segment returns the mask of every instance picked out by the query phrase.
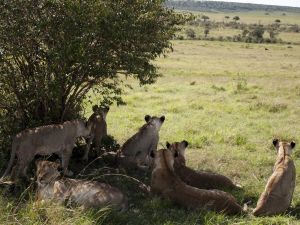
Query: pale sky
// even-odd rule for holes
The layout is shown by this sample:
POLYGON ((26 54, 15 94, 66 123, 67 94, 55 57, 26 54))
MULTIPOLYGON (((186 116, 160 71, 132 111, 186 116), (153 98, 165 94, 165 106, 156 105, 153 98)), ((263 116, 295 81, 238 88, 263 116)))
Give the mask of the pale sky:
POLYGON ((233 2, 248 3, 262 4, 271 5, 290 6, 296 7, 300 7, 300 0, 212 0, 215 1, 233 2))

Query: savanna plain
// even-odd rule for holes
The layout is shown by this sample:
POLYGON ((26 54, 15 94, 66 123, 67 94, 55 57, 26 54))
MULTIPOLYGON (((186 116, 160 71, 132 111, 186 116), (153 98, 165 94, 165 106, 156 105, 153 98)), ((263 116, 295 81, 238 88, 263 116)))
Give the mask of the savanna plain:
MULTIPOLYGON (((141 86, 133 80, 126 80, 125 84, 130 84, 131 88, 126 88, 124 98, 126 105, 112 107, 107 117, 108 131, 121 145, 143 125, 145 115, 165 115, 166 120, 160 131, 159 148, 164 148, 166 141, 172 142, 186 140, 190 143, 186 154, 188 166, 198 170, 205 170, 224 174, 243 187, 242 190, 231 192, 242 205, 247 202, 249 213, 241 216, 229 216, 201 210, 185 210, 165 200, 143 193, 135 182, 125 177, 117 176, 104 176, 109 171, 116 174, 123 172, 105 167, 98 160, 82 172, 80 176, 101 181, 107 181, 123 190, 129 197, 129 210, 125 212, 113 212, 108 209, 85 211, 79 208, 68 208, 58 205, 49 204, 39 205, 34 202, 33 183, 17 198, 12 194, 2 194, 0 198, 0 224, 162 224, 166 225, 181 224, 300 224, 300 172, 296 177, 296 186, 291 207, 286 214, 272 217, 256 218, 251 215, 251 209, 255 207, 258 198, 272 172, 272 168, 276 158, 276 152, 272 144, 272 138, 296 141, 296 149, 293 156, 297 171, 300 171, 300 137, 300 127, 299 123, 300 109, 300 44, 257 44, 238 42, 227 42, 196 40, 173 40, 173 51, 155 61, 162 75, 155 84, 148 86, 141 86)), ((138 178, 146 184, 150 184, 149 175, 139 174, 138 178)), ((86 104, 86 116, 91 115, 91 103, 86 104)), ((292 20, 300 21, 300 14, 292 16, 292 20)), ((255 20, 255 15, 248 14, 243 17, 255 20)), ((259 20, 270 20, 270 16, 260 16, 259 20)), ((294 34, 293 38, 300 42, 300 34, 294 34)), ((76 162, 72 162, 71 169, 77 167, 76 162)), ((2 188, 1 193, 8 193, 6 189, 2 188)), ((288 33, 280 35, 289 37, 288 33)))

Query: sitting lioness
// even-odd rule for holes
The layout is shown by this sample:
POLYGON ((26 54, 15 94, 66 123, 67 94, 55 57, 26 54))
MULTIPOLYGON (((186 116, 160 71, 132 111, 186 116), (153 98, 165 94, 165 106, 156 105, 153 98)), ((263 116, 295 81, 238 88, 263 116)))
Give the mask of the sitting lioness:
POLYGON ((62 160, 62 165, 65 175, 70 175, 74 174, 70 171, 68 169, 69 160, 71 156, 73 148, 78 137, 82 136, 86 137, 90 135, 91 129, 92 124, 82 120, 66 121, 65 123, 58 125, 53 125, 43 126, 31 129, 24 130, 16 135, 13 140, 12 147, 11 157, 7 168, 1 179, 2 181, 5 176, 7 176, 11 169, 16 155, 17 161, 11 173, 11 179, 14 180, 19 177, 20 174, 26 177, 27 168, 36 155, 50 155, 54 153, 58 154, 62 160))
POLYGON ((87 144, 86 150, 84 155, 83 158, 84 161, 88 161, 88 157, 92 142, 94 142, 96 150, 97 149, 99 149, 101 145, 102 138, 106 136, 107 134, 107 128, 106 117, 109 110, 109 107, 104 108, 97 106, 99 105, 94 105, 92 109, 93 109, 93 114, 89 117, 88 121, 93 124, 92 125, 91 134, 87 144))
POLYGON ((236 201, 233 196, 225 192, 217 190, 209 190, 199 189, 188 185, 183 182, 177 175, 174 170, 174 159, 179 156, 177 151, 174 152, 169 149, 163 149, 158 151, 152 151, 151 156, 154 157, 154 167, 152 172, 151 181, 151 191, 164 197, 178 204, 187 208, 200 208, 222 212, 226 214, 238 214, 243 211, 240 205, 236 201))
POLYGON ((279 141, 278 139, 274 139, 273 144, 277 150, 277 159, 274 166, 273 173, 269 179, 266 186, 264 191, 261 195, 253 212, 254 216, 267 216, 279 214, 285 212, 291 204, 293 194, 295 186, 295 176, 296 176, 294 163, 291 157, 292 151, 296 145, 295 142, 288 143, 279 141))
POLYGON ((151 151, 156 151, 159 139, 159 131, 161 127, 165 120, 165 116, 158 117, 154 116, 146 115, 145 118, 146 123, 139 130, 139 131, 125 142, 119 151, 117 155, 117 160, 120 165, 127 168, 131 168, 145 170, 149 169, 152 164, 152 159, 150 156, 151 151))
POLYGON ((37 161, 37 170, 36 174, 38 187, 37 188, 37 201, 47 200, 51 200, 60 203, 66 203, 79 205, 85 208, 90 208, 111 207, 117 209, 126 210, 127 206, 127 197, 118 189, 107 184, 96 182, 98 181, 89 181, 76 179, 62 178, 60 172, 58 171, 60 164, 56 162, 42 161, 37 161))
POLYGON ((171 144, 167 142, 166 144, 167 148, 174 152, 178 152, 179 154, 174 163, 175 173, 179 176, 182 181, 191 186, 196 187, 202 189, 233 189, 238 188, 230 179, 223 175, 218 174, 210 172, 200 171, 196 171, 186 166, 185 159, 185 152, 187 145, 188 147, 188 142, 184 140, 184 141, 171 144))

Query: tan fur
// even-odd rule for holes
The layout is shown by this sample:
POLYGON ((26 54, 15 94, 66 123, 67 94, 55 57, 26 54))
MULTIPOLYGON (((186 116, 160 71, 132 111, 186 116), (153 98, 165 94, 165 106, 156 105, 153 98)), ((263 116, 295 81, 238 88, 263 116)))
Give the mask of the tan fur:
POLYGON ((233 189, 238 188, 230 179, 223 175, 218 174, 216 173, 201 171, 196 171, 186 166, 185 159, 185 151, 187 146, 187 142, 185 141, 181 141, 183 142, 176 142, 172 144, 167 143, 168 149, 169 149, 174 152, 176 151, 180 154, 179 155, 175 160, 174 166, 175 170, 175 173, 179 176, 182 181, 191 186, 196 187, 202 189, 233 189))
POLYGON ((187 208, 200 208, 222 212, 226 214, 238 214, 242 212, 242 208, 236 201, 233 196, 225 192, 217 190, 209 190, 199 189, 188 185, 183 182, 175 173, 173 165, 174 163, 174 154, 171 150, 167 149, 163 149, 154 153, 155 155, 154 164, 154 168, 152 173, 151 182, 151 188, 152 192, 161 195, 166 198, 178 204, 187 208))
POLYGON ((163 116, 159 118, 154 116, 152 118, 148 115, 145 117, 146 123, 140 128, 138 132, 125 142, 119 151, 117 159, 118 163, 127 168, 136 168, 146 170, 152 165, 152 160, 150 156, 150 152, 156 150, 158 145, 159 137, 159 131, 166 117, 163 116))
POLYGON ((17 162, 11 173, 11 178, 13 180, 19 177, 20 173, 24 176, 26 176, 27 167, 37 154, 42 155, 49 155, 53 153, 57 154, 61 157, 62 161, 62 165, 64 169, 64 173, 67 175, 71 175, 73 173, 67 169, 74 145, 78 137, 83 136, 88 136, 90 133, 91 127, 90 123, 88 126, 84 121, 78 120, 69 121, 59 125, 51 125, 34 128, 23 131, 16 135, 14 139, 13 139, 11 156, 9 164, 1 180, 9 173, 13 164, 16 155, 17 158, 17 162))
POLYGON ((37 164, 37 181, 38 185, 37 192, 37 201, 47 200, 51 200, 56 202, 63 203, 74 204, 82 206, 85 208, 91 208, 110 207, 123 210, 127 209, 127 197, 118 189, 107 184, 96 182, 98 181, 90 181, 75 179, 64 178, 60 178, 60 173, 58 172, 59 164, 54 162, 44 161, 39 161, 37 164))
POLYGON ((290 154, 292 149, 291 144, 286 142, 279 142, 274 139, 274 146, 276 143, 278 154, 276 162, 274 166, 273 173, 269 179, 266 186, 264 191, 261 195, 253 212, 254 216, 267 216, 279 214, 285 212, 291 204, 293 194, 295 186, 295 179, 296 175, 295 168, 293 161, 290 154))
POLYGON ((103 137, 107 136, 107 128, 106 117, 109 110, 109 108, 101 108, 96 105, 92 107, 94 112, 88 120, 92 125, 91 135, 88 141, 86 150, 84 155, 83 158, 84 161, 88 161, 88 156, 91 146, 92 142, 96 143, 95 144, 95 148, 98 149, 100 148, 102 139, 103 137))

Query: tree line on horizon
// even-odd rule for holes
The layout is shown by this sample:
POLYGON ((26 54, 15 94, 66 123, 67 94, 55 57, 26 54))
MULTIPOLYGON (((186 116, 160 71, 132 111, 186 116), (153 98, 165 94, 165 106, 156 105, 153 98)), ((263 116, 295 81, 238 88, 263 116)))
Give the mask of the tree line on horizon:
POLYGON ((166 2, 166 6, 172 8, 180 10, 206 11, 245 11, 283 11, 287 12, 300 13, 300 8, 298 7, 279 6, 267 5, 260 4, 242 3, 225 2, 219 1, 205 1, 183 0, 169 0, 166 2))

